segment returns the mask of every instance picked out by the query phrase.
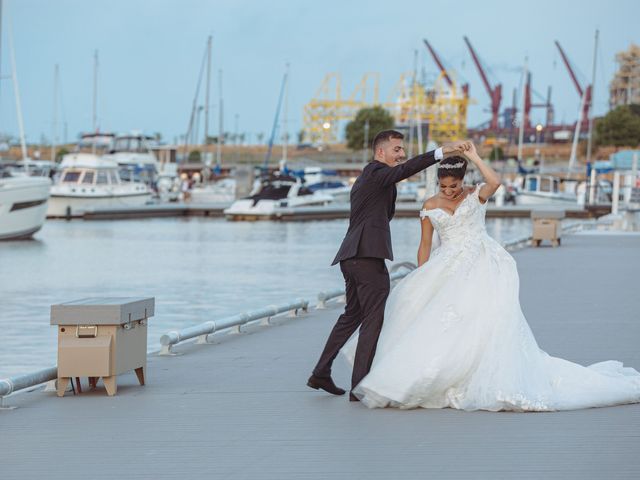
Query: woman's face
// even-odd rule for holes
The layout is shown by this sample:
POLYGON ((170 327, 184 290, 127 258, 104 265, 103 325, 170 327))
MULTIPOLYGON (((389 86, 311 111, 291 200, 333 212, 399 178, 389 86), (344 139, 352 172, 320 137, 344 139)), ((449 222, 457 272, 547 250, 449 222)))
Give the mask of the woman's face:
POLYGON ((439 179, 439 184, 440 192, 444 197, 448 199, 452 199, 458 196, 461 192, 463 187, 463 183, 462 179, 458 179, 453 177, 444 177, 439 179))

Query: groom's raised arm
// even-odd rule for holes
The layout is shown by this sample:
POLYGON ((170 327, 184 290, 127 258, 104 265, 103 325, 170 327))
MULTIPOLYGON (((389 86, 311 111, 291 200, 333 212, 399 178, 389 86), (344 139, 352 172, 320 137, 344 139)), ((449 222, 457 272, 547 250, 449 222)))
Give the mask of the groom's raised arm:
POLYGON ((379 167, 372 173, 372 177, 375 181, 383 186, 388 186, 399 182, 410 177, 442 160, 444 156, 442 147, 437 149, 417 156, 400 165, 393 167, 381 163, 379 167))

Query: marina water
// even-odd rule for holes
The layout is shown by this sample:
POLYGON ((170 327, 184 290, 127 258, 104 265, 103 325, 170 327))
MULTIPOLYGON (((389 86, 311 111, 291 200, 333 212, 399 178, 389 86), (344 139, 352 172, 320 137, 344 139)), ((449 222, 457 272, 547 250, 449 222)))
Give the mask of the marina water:
MULTIPOLYGON (((159 337, 165 332, 248 310, 303 297, 314 303, 319 291, 342 287, 344 283, 339 268, 329 266, 347 229, 347 220, 280 223, 274 222, 232 222, 191 217, 185 218, 109 221, 48 221, 32 241, 0 242, 0 330, 2 334, 0 353, 0 378, 56 365, 57 332, 49 323, 50 305, 92 296, 153 296, 156 300, 156 312, 149 322, 149 351, 159 350, 159 337)), ((420 234, 419 220, 402 218, 391 222, 395 261, 415 261, 420 234)), ((529 219, 492 219, 487 220, 488 232, 501 242, 528 234, 531 227, 529 219)))

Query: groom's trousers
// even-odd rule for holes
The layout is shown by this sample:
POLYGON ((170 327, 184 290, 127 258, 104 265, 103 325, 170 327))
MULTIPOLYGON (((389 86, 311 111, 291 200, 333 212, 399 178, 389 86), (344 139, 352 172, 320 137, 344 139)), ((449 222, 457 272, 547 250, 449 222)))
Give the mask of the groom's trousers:
POLYGON ((390 279, 384 260, 379 258, 361 258, 357 257, 341 261, 340 267, 344 277, 346 286, 346 304, 344 313, 340 316, 330 334, 320 358, 312 374, 321 377, 327 377, 331 375, 332 364, 338 353, 358 327, 360 328, 352 375, 352 389, 369 373, 376 350, 377 343, 383 323, 385 305, 390 289, 390 279))

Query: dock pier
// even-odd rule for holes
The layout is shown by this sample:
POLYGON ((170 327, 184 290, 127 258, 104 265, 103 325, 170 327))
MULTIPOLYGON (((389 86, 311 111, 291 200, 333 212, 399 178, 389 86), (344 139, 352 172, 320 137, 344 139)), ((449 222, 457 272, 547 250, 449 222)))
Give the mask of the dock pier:
MULTIPOLYGON (((135 207, 127 207, 89 210, 71 218, 87 220, 108 220, 199 216, 200 217, 225 218, 224 211, 230 204, 166 203, 168 204, 153 204, 135 207)), ((348 219, 350 212, 350 204, 337 204, 333 205, 286 208, 279 208, 272 215, 253 218, 254 220, 301 221, 348 219)), ((590 218, 598 218, 611 212, 611 205, 599 205, 586 208, 577 206, 544 206, 546 210, 556 208, 564 211, 567 218, 583 219, 590 218)), ((532 211, 541 208, 535 205, 519 206, 497 206, 490 204, 487 209, 487 218, 529 218, 532 211)), ((422 203, 410 202, 397 202, 396 207, 395 218, 415 218, 422 207, 422 203)), ((65 219, 65 217, 49 217, 65 219)))
MULTIPOLYGON (((117 397, 106 397, 100 384, 97 390, 63 398, 39 389, 13 395, 8 399, 18 409, 0 412, 0 469, 3 478, 140 478, 301 479, 351 478, 382 479, 400 478, 475 479, 633 479, 640 470, 640 404, 554 413, 467 412, 452 410, 368 410, 362 405, 307 388, 304 383, 343 305, 327 302, 326 309, 313 309, 298 317, 274 317, 269 325, 247 324, 239 335, 220 332, 210 336, 207 344, 182 343, 174 347, 175 356, 149 356, 147 386, 139 387, 134 374, 122 376, 117 397)), ((640 233, 584 232, 563 237, 562 248, 527 248, 514 253, 520 274, 522 307, 542 350, 585 365, 613 358, 639 370, 640 301, 628 279, 637 278, 640 261, 640 233)), ((334 370, 335 383, 346 388, 351 375, 345 362, 338 360, 334 370)))

